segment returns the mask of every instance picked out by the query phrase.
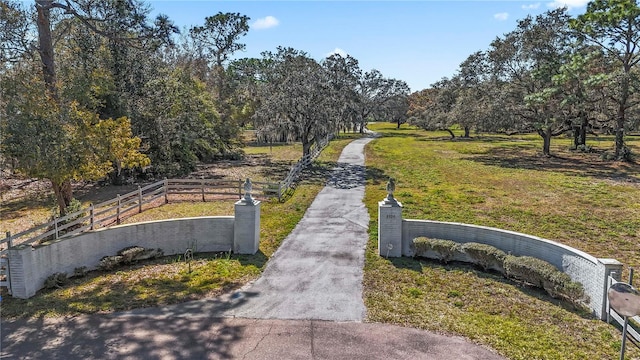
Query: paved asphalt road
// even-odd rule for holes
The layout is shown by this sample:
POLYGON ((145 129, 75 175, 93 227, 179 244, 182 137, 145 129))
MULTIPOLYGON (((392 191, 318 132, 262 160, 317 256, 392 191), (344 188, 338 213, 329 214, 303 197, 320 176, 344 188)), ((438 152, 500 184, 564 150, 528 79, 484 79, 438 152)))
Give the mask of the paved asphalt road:
POLYGON ((19 322, 3 327, 4 342, 2 359, 90 360, 107 359, 151 359, 155 360, 202 359, 380 359, 483 360, 505 360, 490 351, 458 337, 448 337, 415 329, 379 324, 351 322, 333 322, 314 320, 266 320, 210 317, 206 314, 187 316, 166 316, 158 315, 140 316, 128 314, 102 314, 63 319, 34 320, 27 323, 19 322))

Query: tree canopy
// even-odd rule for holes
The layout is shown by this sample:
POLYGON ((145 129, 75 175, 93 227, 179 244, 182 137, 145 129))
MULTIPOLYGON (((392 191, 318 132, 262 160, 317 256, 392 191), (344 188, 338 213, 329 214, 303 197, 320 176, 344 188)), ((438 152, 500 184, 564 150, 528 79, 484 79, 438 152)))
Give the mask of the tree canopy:
POLYGON ((75 180, 93 180, 109 177, 114 184, 122 183, 125 176, 173 176, 189 173, 200 162, 241 155, 240 126, 254 126, 266 140, 302 141, 305 155, 314 143, 342 129, 352 128, 363 131, 367 121, 385 119, 401 123, 406 120, 408 87, 403 81, 385 78, 378 70, 361 71, 355 58, 336 55, 318 62, 303 51, 284 47, 264 52, 261 59, 240 59, 235 54, 245 49, 242 39, 249 31, 249 17, 238 13, 219 13, 204 17, 204 24, 191 26, 182 35, 165 14, 151 19, 149 6, 140 0, 35 0, 30 3, 11 0, 0 0, 0 152, 13 166, 13 170, 27 176, 50 180, 62 215, 73 198, 71 182, 75 180))
POLYGON ((550 10, 538 16, 530 16, 518 21, 516 29, 496 38, 487 50, 474 53, 461 63, 456 74, 432 85, 429 90, 411 95, 408 116, 410 122, 426 129, 448 129, 454 125, 462 127, 467 137, 471 129, 480 132, 502 132, 510 134, 521 132, 537 132, 543 139, 543 153, 550 156, 550 144, 553 137, 568 133, 573 133, 574 148, 587 149, 586 133, 596 131, 615 134, 614 159, 629 159, 630 151, 624 144, 625 131, 637 130, 637 106, 640 101, 640 81, 638 65, 640 61, 640 10, 635 0, 597 0, 589 3, 586 13, 571 19, 566 9, 550 10))

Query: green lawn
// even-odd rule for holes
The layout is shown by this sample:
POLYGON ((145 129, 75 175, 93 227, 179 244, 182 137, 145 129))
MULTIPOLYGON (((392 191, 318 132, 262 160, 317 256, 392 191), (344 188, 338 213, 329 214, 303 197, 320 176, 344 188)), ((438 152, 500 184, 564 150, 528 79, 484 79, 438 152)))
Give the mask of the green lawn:
MULTIPOLYGON (((570 153, 568 139, 553 139, 552 150, 555 156, 548 158, 541 155, 541 139, 535 136, 485 136, 451 141, 446 133, 426 132, 405 126, 396 131, 394 124, 372 124, 370 128, 383 134, 382 138, 370 143, 366 150, 368 177, 365 201, 372 219, 365 271, 365 300, 370 321, 391 323, 462 335, 493 348, 512 359, 616 359, 620 344, 620 335, 616 329, 542 293, 507 281, 500 276, 484 273, 470 267, 449 265, 411 259, 387 260, 376 256, 377 236, 377 204, 385 195, 386 179, 390 176, 397 179, 395 196, 403 203, 403 218, 461 222, 501 228, 526 233, 561 242, 600 257, 615 258, 630 266, 639 264, 638 237, 640 233, 640 191, 637 165, 600 161, 598 153, 570 153)), ((600 150, 611 147, 610 139, 589 142, 600 150)), ((639 352, 631 350, 630 355, 638 356, 639 352)))
MULTIPOLYGON (((570 139, 554 139, 550 159, 541 155, 541 140, 536 136, 488 136, 450 140, 445 132, 426 132, 404 126, 397 131, 394 125, 380 123, 369 126, 384 135, 366 147, 367 179, 365 202, 370 212, 370 241, 366 250, 364 293, 369 321, 390 323, 463 336, 492 348, 511 359, 617 359, 620 345, 619 330, 541 292, 506 280, 500 276, 457 264, 444 265, 430 261, 405 258, 387 260, 376 255, 377 223, 377 202, 384 198, 387 177, 397 178, 396 196, 404 205, 404 217, 470 223, 522 232, 564 243, 597 256, 615 258, 632 267, 640 264, 640 255, 637 250, 640 231, 639 181, 640 167, 634 164, 600 161, 600 152, 612 146, 611 138, 589 139, 596 152, 586 154, 569 152, 570 139)), ((192 272, 179 256, 169 257, 144 265, 140 264, 109 273, 93 273, 60 289, 42 291, 30 300, 3 299, 4 317, 69 315, 161 305, 214 295, 233 289, 259 276, 267 260, 299 220, 324 183, 324 173, 333 166, 343 148, 354 135, 349 135, 332 142, 286 202, 266 201, 262 206, 260 252, 254 256, 237 256, 225 254, 201 254, 192 264, 192 272)), ((175 203, 144 212, 127 222, 205 215, 230 215, 233 201, 200 203, 175 203)), ((298 150, 284 147, 266 148, 249 150, 286 161, 298 150)), ((627 359, 640 358, 640 351, 629 345, 627 359)), ((639 154, 640 148, 632 138, 629 145, 639 154)))

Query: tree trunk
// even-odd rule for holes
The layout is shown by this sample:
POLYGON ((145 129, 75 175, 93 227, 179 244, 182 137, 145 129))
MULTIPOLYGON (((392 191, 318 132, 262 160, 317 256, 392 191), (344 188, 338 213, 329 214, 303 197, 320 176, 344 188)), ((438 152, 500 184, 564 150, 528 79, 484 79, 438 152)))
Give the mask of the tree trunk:
POLYGON ((71 183, 70 180, 65 180, 59 183, 52 180, 51 183, 56 197, 56 201, 59 208, 60 216, 63 216, 67 214, 67 208, 71 203, 73 199, 71 183))
POLYGON ((446 131, 450 134, 451 138, 451 139, 455 139, 455 135, 450 129, 446 128, 443 130, 446 131))
POLYGON ((302 143, 303 147, 303 156, 305 156, 309 154, 310 152, 310 147, 311 149, 312 142, 306 141, 302 143))
POLYGON ((38 51, 42 62, 43 68, 44 80, 50 95, 56 100, 58 100, 57 94, 56 77, 53 46, 50 21, 50 5, 52 1, 42 1, 39 3, 47 3, 42 5, 36 5, 37 15, 37 21, 39 45, 38 51))
POLYGON ((615 143, 615 160, 626 160, 627 155, 625 150, 624 135, 624 128, 626 124, 626 114, 625 114, 630 93, 630 89, 629 74, 632 68, 626 64, 624 66, 624 74, 621 85, 621 96, 620 101, 618 104, 618 111, 616 120, 615 143))
MULTIPOLYGON (((58 95, 54 56, 54 52, 50 21, 50 11, 53 1, 51 0, 41 0, 36 3, 38 36, 39 44, 38 51, 42 62, 45 85, 50 96, 57 102, 59 101, 58 95)), ((67 209, 73 199, 71 181, 65 180, 61 182, 52 181, 52 185, 61 216, 66 215, 67 209)))
POLYGON ((624 146, 625 148, 624 137, 625 113, 624 105, 619 103, 619 108, 616 121, 615 140, 615 160, 624 160, 624 146))
POLYGON ((552 132, 550 128, 543 130, 541 129, 537 131, 539 135, 543 138, 543 154, 546 156, 551 156, 550 151, 550 147, 552 135, 552 132))
POLYGON ((589 119, 587 114, 583 112, 581 115, 581 121, 579 135, 579 145, 587 146, 586 145, 586 138, 589 125, 589 119))
POLYGON ((580 126, 572 126, 572 131, 574 147, 575 148, 577 149, 580 144, 580 126))
POLYGON ((469 126, 465 126, 464 129, 464 136, 462 137, 466 138, 470 138, 470 130, 469 126))

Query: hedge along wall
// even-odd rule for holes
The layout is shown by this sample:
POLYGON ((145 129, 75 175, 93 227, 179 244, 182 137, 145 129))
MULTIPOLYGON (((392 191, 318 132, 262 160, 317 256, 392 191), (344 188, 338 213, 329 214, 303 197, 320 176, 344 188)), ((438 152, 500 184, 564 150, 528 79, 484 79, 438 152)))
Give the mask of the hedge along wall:
POLYGON ((493 246, 509 254, 520 256, 531 256, 547 261, 569 275, 573 281, 581 282, 589 299, 588 306, 593 310, 593 314, 602 320, 606 319, 606 301, 608 286, 608 276, 615 271, 615 277, 619 280, 622 268, 622 264, 612 259, 598 259, 586 253, 568 246, 545 239, 520 233, 494 228, 465 224, 422 220, 402 219, 402 256, 413 256, 410 246, 414 238, 422 236, 455 241, 460 243, 475 242, 493 246))
POLYGON ((29 298, 42 288, 47 277, 58 272, 73 274, 75 268, 85 266, 88 270, 95 269, 102 257, 113 255, 124 248, 132 246, 163 250, 165 255, 181 254, 190 248, 197 252, 231 251, 234 246, 234 216, 221 216, 219 217, 198 217, 146 222, 105 228, 58 240, 50 244, 34 247, 29 245, 12 247, 9 251, 10 277, 13 296, 19 298, 29 298))

